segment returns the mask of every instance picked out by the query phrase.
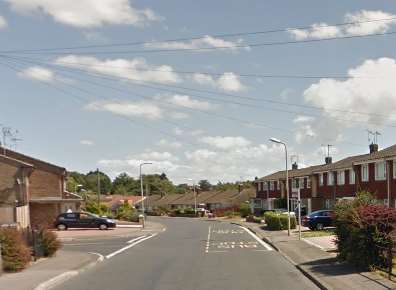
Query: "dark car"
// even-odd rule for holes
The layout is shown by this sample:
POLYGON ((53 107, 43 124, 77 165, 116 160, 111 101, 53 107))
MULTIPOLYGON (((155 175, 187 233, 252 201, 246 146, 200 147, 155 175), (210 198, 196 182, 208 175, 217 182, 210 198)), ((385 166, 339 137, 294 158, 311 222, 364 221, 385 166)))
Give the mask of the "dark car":
POLYGON ((116 223, 112 220, 105 217, 100 217, 94 214, 83 212, 75 212, 71 213, 63 213, 58 216, 55 222, 54 226, 59 230, 66 230, 69 228, 97 228, 101 230, 105 230, 109 228, 113 228, 116 227, 116 223))
POLYGON ((325 227, 332 226, 334 221, 334 212, 330 210, 321 210, 313 212, 311 214, 304 217, 302 221, 303 226, 310 228, 312 230, 321 230, 325 227))

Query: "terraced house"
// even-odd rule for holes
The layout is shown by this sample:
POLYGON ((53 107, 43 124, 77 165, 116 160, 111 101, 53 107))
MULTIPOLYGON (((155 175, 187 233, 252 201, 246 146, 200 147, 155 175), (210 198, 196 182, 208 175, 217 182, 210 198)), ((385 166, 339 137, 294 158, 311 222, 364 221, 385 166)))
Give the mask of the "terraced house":
MULTIPOLYGON (((297 192, 300 190, 302 205, 307 207, 308 212, 319 209, 332 207, 338 199, 345 198, 353 198, 357 192, 364 190, 374 193, 379 203, 396 207, 396 145, 391 146, 382 150, 378 150, 378 144, 369 145, 370 153, 347 157, 336 162, 332 163, 328 157, 325 164, 298 169, 295 163, 290 171, 289 169, 289 188, 292 210, 297 204, 297 192)), ((255 181, 256 187, 256 197, 250 201, 254 211, 258 211, 272 209, 275 207, 275 200, 286 197, 285 185, 286 175, 286 171, 279 171, 263 177, 255 181)))

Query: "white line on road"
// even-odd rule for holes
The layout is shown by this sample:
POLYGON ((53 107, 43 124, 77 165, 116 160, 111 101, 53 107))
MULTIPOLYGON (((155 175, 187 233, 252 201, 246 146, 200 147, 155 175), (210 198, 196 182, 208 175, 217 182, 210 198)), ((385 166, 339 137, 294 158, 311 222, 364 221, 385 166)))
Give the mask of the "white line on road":
POLYGON ((136 241, 146 237, 145 234, 144 236, 140 236, 135 238, 128 241, 126 242, 129 244, 130 244, 136 241))
POLYGON ((248 229, 242 226, 239 226, 243 229, 249 234, 264 247, 269 251, 272 251, 273 250, 271 246, 270 246, 262 240, 257 236, 254 234, 248 229))
POLYGON ((206 244, 206 248, 205 252, 208 253, 209 251, 210 242, 211 230, 211 226, 209 226, 208 231, 207 241, 206 244))
POLYGON ((107 255, 106 258, 106 259, 110 259, 111 258, 136 245, 140 243, 157 235, 158 234, 154 234, 147 236, 148 237, 141 238, 137 240, 133 241, 127 246, 120 249, 112 253, 107 255))

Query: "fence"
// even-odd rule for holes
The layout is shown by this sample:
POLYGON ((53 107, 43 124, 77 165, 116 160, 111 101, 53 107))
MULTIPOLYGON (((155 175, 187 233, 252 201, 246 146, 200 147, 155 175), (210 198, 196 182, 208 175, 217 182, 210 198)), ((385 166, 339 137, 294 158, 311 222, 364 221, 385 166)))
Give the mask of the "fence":
POLYGON ((388 247, 383 247, 377 246, 378 250, 379 249, 378 253, 379 255, 378 260, 378 264, 377 268, 387 273, 389 281, 392 277, 396 277, 396 273, 393 273, 393 269, 394 265, 395 267, 394 258, 396 258, 396 248, 394 244, 392 244, 388 247))

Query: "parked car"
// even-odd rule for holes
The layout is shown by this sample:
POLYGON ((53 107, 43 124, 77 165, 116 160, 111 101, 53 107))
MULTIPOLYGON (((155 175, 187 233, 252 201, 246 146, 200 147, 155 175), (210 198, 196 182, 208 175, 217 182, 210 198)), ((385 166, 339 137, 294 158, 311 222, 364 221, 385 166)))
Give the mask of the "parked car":
MULTIPOLYGON (((301 206, 301 217, 303 217, 307 215, 307 207, 305 206, 301 206)), ((298 210, 298 206, 297 206, 294 211, 296 217, 297 219, 299 214, 298 210)))
MULTIPOLYGON (((275 208, 277 209, 270 210, 268 211, 273 211, 275 213, 279 214, 283 214, 287 215, 287 209, 279 208, 275 208)), ((291 211, 290 212, 290 216, 295 216, 295 212, 291 211)))
POLYGON ((303 226, 310 228, 312 230, 321 230, 325 227, 332 226, 334 221, 334 212, 330 210, 321 210, 313 212, 311 214, 304 217, 302 221, 303 226))
POLYGON ((101 230, 105 230, 109 228, 116 228, 116 223, 112 220, 108 218, 99 216, 91 213, 83 212, 73 212, 71 213, 63 213, 58 216, 55 222, 54 226, 59 230, 66 230, 69 228, 97 228, 101 230))

